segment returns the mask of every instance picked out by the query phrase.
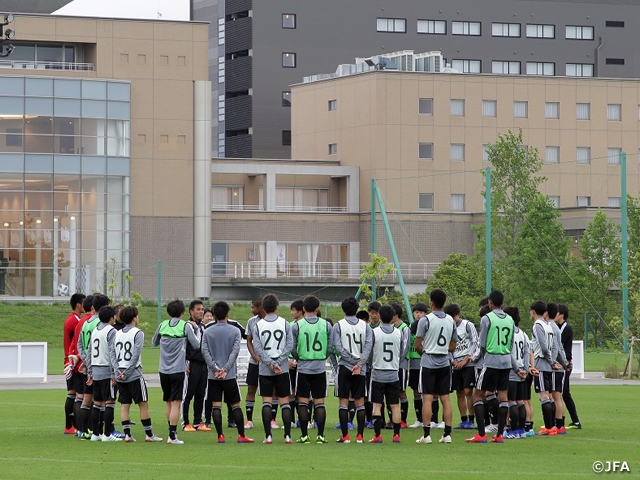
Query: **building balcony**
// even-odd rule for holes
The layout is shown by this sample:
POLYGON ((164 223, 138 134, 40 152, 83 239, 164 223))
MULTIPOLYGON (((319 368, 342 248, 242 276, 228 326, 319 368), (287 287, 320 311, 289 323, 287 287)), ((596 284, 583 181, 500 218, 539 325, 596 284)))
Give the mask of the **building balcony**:
POLYGON ((94 71, 96 66, 92 63, 62 62, 41 61, 9 60, 0 60, 0 68, 17 69, 44 70, 62 70, 85 71, 94 71))

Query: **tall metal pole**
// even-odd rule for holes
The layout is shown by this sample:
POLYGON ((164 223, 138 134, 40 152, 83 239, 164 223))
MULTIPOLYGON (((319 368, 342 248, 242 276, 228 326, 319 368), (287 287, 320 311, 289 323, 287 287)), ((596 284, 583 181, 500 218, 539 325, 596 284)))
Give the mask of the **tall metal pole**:
MULTIPOLYGON (((374 254, 376 253, 376 189, 376 181, 373 176, 371 179, 371 253, 374 254)), ((375 279, 376 278, 372 278, 372 300, 375 301, 377 297, 377 287, 375 279)))
POLYGON ((486 167, 486 173, 485 177, 486 181, 485 204, 485 252, 486 274, 485 284, 486 286, 486 295, 488 296, 492 290, 492 263, 491 259, 492 243, 492 227, 491 223, 492 219, 491 192, 491 172, 490 167, 486 167))
POLYGON ((622 248, 622 276, 621 280, 622 286, 622 310, 623 332, 623 343, 624 353, 628 353, 629 349, 628 336, 628 318, 629 314, 628 309, 628 237, 627 214, 627 199, 626 176, 626 153, 621 153, 621 212, 622 248))
POLYGON ((158 290, 157 295, 157 314, 158 326, 162 321, 162 261, 158 261, 157 268, 157 288, 158 290))

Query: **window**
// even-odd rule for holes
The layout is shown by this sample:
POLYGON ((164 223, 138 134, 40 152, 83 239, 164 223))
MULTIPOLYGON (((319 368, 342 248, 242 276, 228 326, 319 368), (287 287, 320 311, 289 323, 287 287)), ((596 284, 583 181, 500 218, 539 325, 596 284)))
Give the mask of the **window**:
POLYGON ((333 99, 335 100, 329 100, 328 103, 328 110, 331 111, 337 110, 337 100, 333 99))
POLYGON ((577 147, 576 152, 576 160, 578 164, 589 164, 590 162, 590 147, 577 147))
MULTIPOLYGON (((433 115, 433 99, 431 98, 419 98, 419 114, 422 115, 433 115)), ((639 113, 640 111, 640 105, 639 107, 639 113)), ((640 117, 640 112, 639 114, 639 119, 640 117)))
POLYGON ((608 104, 607 107, 607 120, 614 121, 620 121, 621 119, 621 104, 608 104))
POLYGON ((211 198, 212 204, 212 209, 221 210, 244 210, 244 186, 213 186, 211 198))
POLYGON ((447 22, 442 20, 417 20, 417 33, 430 34, 446 34, 446 28, 447 22))
POLYGON ((520 31, 521 27, 519 23, 492 23, 492 36, 497 37, 521 37, 520 31))
POLYGON ((531 24, 526 24, 526 36, 529 38, 549 38, 551 39, 555 38, 555 25, 531 24))
POLYGON ((590 118, 590 104, 588 103, 577 103, 576 106, 576 119, 579 120, 589 120, 590 118))
POLYGON ((464 211, 465 209, 465 195, 463 194, 451 194, 451 211, 464 211))
POLYGON ((526 71, 527 75, 538 75, 555 76, 555 63, 551 62, 526 62, 526 71))
POLYGON ((582 207, 589 207, 591 204, 591 200, 589 196, 578 196, 577 199, 577 206, 582 207))
POLYGON ((567 25, 566 28, 566 39, 587 40, 594 40, 594 26, 571 26, 567 25))
POLYGON ((452 60, 451 66, 455 69, 460 71, 464 73, 481 73, 481 60, 452 60))
POLYGON ((295 14, 286 13, 282 15, 282 28, 287 29, 295 29, 296 27, 296 14, 295 14))
POLYGON ((625 24, 625 22, 623 21, 606 21, 605 27, 613 27, 624 28, 625 24))
POLYGON ((608 197, 607 204, 608 207, 616 208, 620 208, 621 206, 621 198, 619 197, 608 197))
POLYGON ((546 102, 545 105, 545 118, 548 119, 558 119, 559 117, 559 103, 557 102, 546 102))
POLYGON ((450 151, 450 160, 455 161, 464 161, 465 159, 465 145, 463 144, 451 144, 450 151))
POLYGON ((433 193, 419 193, 419 208, 420 210, 424 210, 433 211, 434 207, 433 203, 434 199, 434 197, 433 193))
POLYGON ((295 68, 296 66, 296 53, 286 52, 282 54, 282 66, 286 68, 295 68))
POLYGON ((337 155, 338 151, 338 147, 337 143, 332 143, 328 145, 328 149, 329 155, 337 155))
POLYGON ((527 118, 528 116, 528 102, 524 101, 514 101, 514 114, 513 114, 515 118, 527 118))
POLYGON ((282 94, 282 106, 285 107, 291 107, 291 91, 283 91, 282 94))
POLYGON ((606 64, 609 65, 625 65, 625 59, 621 58, 606 58, 606 64))
POLYGON ((594 64, 578 64, 566 63, 566 76, 581 77, 594 77, 594 64))
POLYGON ((497 101, 495 100, 483 100, 482 103, 482 116, 485 117, 496 117, 497 113, 497 101))
POLYGON ((618 165, 621 163, 620 158, 621 160, 622 149, 620 148, 608 148, 607 151, 607 163, 610 165, 618 165))
POLYGON ((482 157, 483 161, 489 161, 489 145, 487 144, 483 144, 482 147, 482 157))
POLYGON ((392 18, 377 18, 377 32, 387 32, 406 33, 406 19, 392 18))
POLYGON ((452 99, 450 105, 450 115, 453 116, 464 116, 465 114, 465 100, 463 99, 452 99))
POLYGON ((550 195, 546 197, 550 201, 554 208, 559 208, 560 202, 560 197, 558 196, 552 196, 550 195))
POLYGON ((432 160, 433 158, 433 143, 419 143, 419 159, 424 160, 432 160))
POLYGON ((452 21, 452 35, 464 35, 481 36, 481 22, 468 22, 452 21))
POLYGON ((520 74, 520 61, 492 61, 492 73, 497 74, 520 74))
POLYGON ((285 146, 291 146, 291 130, 282 130, 282 145, 285 146))
POLYGON ((555 164, 559 163, 559 147, 557 146, 547 146, 545 149, 545 163, 551 164, 555 164))

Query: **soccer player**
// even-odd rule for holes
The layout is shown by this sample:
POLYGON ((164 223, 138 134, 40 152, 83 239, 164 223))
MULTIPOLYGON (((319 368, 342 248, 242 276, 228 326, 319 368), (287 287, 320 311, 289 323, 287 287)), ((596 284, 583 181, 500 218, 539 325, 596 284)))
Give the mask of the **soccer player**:
POLYGON ((423 436, 415 442, 420 443, 432 444, 430 433, 431 426, 425 422, 432 417, 432 404, 434 395, 438 395, 443 407, 443 414, 445 425, 443 435, 439 441, 441 443, 452 443, 451 433, 452 425, 452 410, 450 399, 452 370, 449 353, 455 351, 457 337, 455 321, 448 315, 442 311, 447 295, 441 290, 435 289, 430 292, 430 303, 431 313, 421 319, 418 324, 414 345, 417 351, 422 355, 419 385, 419 390, 423 398, 423 436))
POLYGON ((326 411, 324 403, 327 394, 326 361, 333 346, 331 336, 332 327, 330 323, 316 315, 320 303, 317 297, 310 295, 303 298, 304 317, 291 325, 291 332, 293 339, 293 347, 292 354, 297 362, 296 375, 296 397, 298 405, 298 415, 300 422, 301 436, 297 443, 310 443, 308 432, 308 424, 310 420, 309 399, 313 398, 317 428, 316 443, 327 443, 324 434, 326 419, 326 411))
MULTIPOLYGON (((187 368, 182 403, 182 427, 184 432, 207 431, 212 430, 202 423, 202 415, 207 385, 208 371, 207 366, 199 346, 194 348, 187 344, 186 350, 187 368), (190 403, 193 398, 193 402, 194 422, 190 425, 189 418, 190 403)), ((193 326, 194 333, 200 343, 204 330, 204 326, 202 322, 204 314, 204 306, 202 301, 198 300, 193 300, 189 306, 189 321, 193 326)))
POLYGON ((341 436, 336 442, 341 443, 350 443, 350 438, 348 432, 348 409, 349 399, 353 398, 356 410, 356 417, 358 426, 356 442, 362 444, 366 418, 364 402, 367 361, 371 353, 373 332, 368 323, 355 317, 359 307, 358 301, 353 297, 343 299, 341 307, 346 316, 334 325, 332 334, 334 346, 339 358, 338 365, 338 375, 335 379, 336 391, 339 398, 339 420, 341 428, 341 436))
MULTIPOLYGON (((369 316, 369 324, 372 329, 377 328, 380 324, 379 308, 380 310, 381 305, 378 301, 369 302, 367 309, 369 316)), ((371 400, 370 402, 367 394, 365 397, 365 408, 367 421, 367 428, 373 428, 372 414, 373 406, 371 400)), ((365 389, 370 385, 371 365, 370 359, 369 357, 366 373, 366 378, 365 389)), ((384 422, 384 412, 382 412, 383 418, 383 424, 384 422)))
POLYGON ((415 348, 415 337, 419 320, 428 314, 428 307, 423 303, 419 302, 414 305, 412 311, 414 321, 410 324, 410 337, 409 350, 407 357, 409 360, 409 387, 413 390, 414 408, 416 416, 416 421, 407 427, 411 428, 419 428, 423 427, 422 410, 423 403, 421 394, 418 389, 419 384, 421 355, 415 348))
POLYGON ((177 445, 184 444, 184 441, 178 439, 176 431, 180 413, 180 408, 185 377, 186 365, 186 343, 188 342, 194 349, 199 348, 200 343, 194 332, 194 324, 181 320, 185 312, 185 304, 179 300, 174 300, 167 305, 167 312, 171 318, 162 322, 158 327, 152 339, 152 345, 160 347, 159 374, 163 395, 163 400, 166 404, 166 411, 169 428, 169 437, 166 444, 177 445))
POLYGON ((137 327, 139 313, 137 307, 127 306, 120 310, 120 320, 123 325, 122 329, 116 331, 115 338, 116 355, 118 364, 117 383, 121 408, 120 416, 125 436, 124 441, 128 443, 135 442, 135 438, 131 434, 130 406, 134 402, 139 406, 141 422, 145 432, 145 442, 159 442, 163 439, 153 434, 148 405, 148 394, 146 382, 142 374, 142 368, 141 355, 144 344, 144 332, 137 327))
POLYGON ((80 321, 80 315, 84 314, 83 301, 86 295, 79 293, 74 293, 70 298, 70 303, 72 310, 65 321, 63 327, 64 369, 67 386, 67 397, 65 403, 65 427, 63 433, 74 435, 80 430, 79 424, 80 408, 84 390, 81 388, 77 390, 78 383, 82 384, 82 374, 73 370, 78 356, 71 358, 73 354, 72 347, 76 342, 74 342, 75 329, 80 321))
MULTIPOLYGON (((297 408, 297 404, 295 395, 296 389, 297 363, 293 355, 289 355, 289 370, 290 380, 292 387, 292 393, 289 402, 292 412, 292 428, 300 425, 300 421, 295 422, 295 416, 297 408)), ((304 317, 303 302, 301 298, 291 303, 290 309, 292 320, 289 325, 293 326, 298 321, 304 317)))
POLYGON ((218 443, 225 443, 222 425, 222 399, 231 406, 233 419, 238 432, 237 443, 253 443, 254 440, 245 436, 244 421, 243 413, 240 405, 241 399, 240 390, 236 378, 237 367, 236 363, 240 348, 241 335, 240 330, 228 324, 229 305, 225 302, 219 301, 212 308, 217 322, 205 330, 202 340, 202 353, 208 368, 208 387, 209 397, 213 404, 212 417, 218 437, 218 443))
POLYGON ((246 419, 245 428, 249 429, 253 428, 253 412, 255 404, 255 398, 258 386, 259 366, 260 358, 255 352, 253 346, 253 332, 255 323, 266 316, 265 312, 262 308, 262 298, 257 298, 252 301, 251 307, 252 317, 248 320, 246 328, 247 349, 250 354, 246 378, 247 388, 247 394, 245 403, 246 413, 246 419))
POLYGON ((411 334, 409 326, 401 320, 403 311, 402 307, 396 303, 390 304, 394 311, 392 322, 395 328, 399 329, 402 335, 402 343, 403 349, 406 347, 407 352, 400 360, 398 375, 399 379, 399 393, 401 417, 400 428, 407 428, 407 421, 409 405, 406 391, 408 383, 408 369, 409 359, 408 354, 411 334))
POLYGON ((567 321, 569 317, 569 312, 567 306, 563 304, 558 304, 558 313, 555 318, 555 321, 558 326, 561 333, 561 341, 567 362, 567 368, 564 377, 564 383, 562 395, 565 404, 571 418, 572 423, 566 429, 581 429, 582 427, 577 412, 575 404, 570 392, 570 376, 573 368, 572 357, 572 353, 573 333, 571 325, 567 321))
POLYGON ((382 443, 381 429, 383 424, 382 415, 382 404, 385 399, 391 409, 394 434, 393 443, 400 443, 400 426, 401 416, 399 402, 399 382, 398 373, 401 358, 406 356, 408 349, 408 344, 402 344, 403 336, 400 330, 392 325, 393 318, 396 313, 393 307, 386 305, 379 308, 379 315, 381 322, 380 326, 373 331, 372 360, 372 368, 369 398, 373 405, 373 419, 375 436, 368 443, 382 443))
POLYGON ((503 438, 510 439, 525 438, 526 409, 524 403, 525 397, 526 377, 530 366, 529 361, 530 357, 529 352, 529 339, 525 332, 519 328, 520 319, 519 310, 515 307, 509 306, 504 308, 504 312, 512 318, 515 326, 513 348, 511 353, 512 359, 512 368, 509 375, 508 395, 510 426, 509 433, 503 438))
POLYGON ((551 395, 553 402, 555 424, 554 425, 558 431, 558 434, 566 434, 566 429, 563 422, 565 409, 563 398, 563 393, 565 370, 567 366, 567 361, 561 339, 561 333, 555 321, 558 310, 557 304, 553 303, 547 303, 547 311, 545 315, 545 321, 549 323, 554 334, 555 349, 558 353, 555 359, 564 368, 552 372, 552 378, 551 395))
POLYGON ((487 395, 497 391, 499 404, 497 433, 491 439, 492 443, 504 443, 503 433, 508 414, 508 394, 509 374, 511 370, 511 353, 513 346, 514 323, 512 318, 501 309, 504 298, 502 292, 495 290, 489 296, 488 304, 492 311, 481 318, 479 341, 479 348, 474 354, 472 359, 476 360, 483 356, 484 365, 477 380, 474 395, 474 409, 479 432, 465 442, 470 443, 487 443, 485 430, 484 415, 485 406, 483 401, 487 395))
POLYGON ((115 337, 116 331, 113 327, 115 320, 116 313, 113 307, 107 305, 100 308, 98 313, 99 323, 91 332, 89 345, 90 351, 86 358, 85 364, 87 369, 87 384, 93 385, 94 404, 91 414, 93 432, 90 441, 101 441, 105 442, 122 441, 122 438, 112 435, 115 410, 115 389, 118 366, 115 348, 115 337))
POLYGON ((272 403, 274 392, 281 408, 284 427, 285 444, 291 444, 291 409, 289 403, 291 388, 288 369, 288 357, 293 347, 293 339, 291 333, 291 327, 285 319, 276 314, 279 302, 275 294, 267 294, 262 299, 262 307, 267 315, 255 323, 252 332, 252 338, 254 353, 260 358, 259 369, 259 392, 263 399, 262 413, 265 435, 264 444, 272 444, 271 428, 272 414, 272 403))
POLYGON ((453 318, 456 324, 457 341, 456 348, 452 355, 453 356, 452 371, 452 391, 455 391, 457 396, 457 403, 461 418, 461 423, 454 429, 472 429, 474 425, 474 416, 472 395, 475 384, 475 367, 474 363, 471 359, 472 353, 476 351, 478 347, 478 338, 475 326, 467 320, 461 318, 461 311, 458 305, 451 304, 444 308, 444 312, 453 318))

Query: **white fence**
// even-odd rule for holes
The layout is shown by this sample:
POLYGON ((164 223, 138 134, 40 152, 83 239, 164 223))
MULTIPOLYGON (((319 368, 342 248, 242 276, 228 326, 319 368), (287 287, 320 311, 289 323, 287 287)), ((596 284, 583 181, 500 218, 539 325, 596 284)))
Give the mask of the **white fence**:
POLYGON ((0 343, 0 378, 43 378, 42 382, 47 382, 47 342, 8 342, 6 343, 0 343))

